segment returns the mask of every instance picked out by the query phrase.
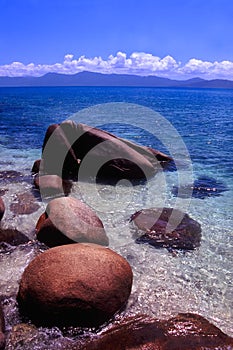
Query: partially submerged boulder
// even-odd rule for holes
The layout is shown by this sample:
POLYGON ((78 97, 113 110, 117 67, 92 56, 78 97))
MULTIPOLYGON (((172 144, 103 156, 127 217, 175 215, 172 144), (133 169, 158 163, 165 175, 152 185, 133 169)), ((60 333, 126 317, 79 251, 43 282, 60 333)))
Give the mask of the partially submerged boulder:
POLYGON ((196 314, 187 313, 189 314, 180 314, 168 320, 162 321, 143 315, 139 315, 127 317, 107 329, 83 344, 78 344, 68 347, 69 350, 123 350, 176 350, 220 350, 233 350, 233 339, 225 334, 220 330, 204 318, 196 314))
POLYGON ((127 301, 131 291, 132 281, 133 277, 131 267, 125 259, 111 250, 98 245, 79 243, 80 244, 65 245, 49 249, 35 258, 28 266, 24 272, 21 280, 17 299, 21 310, 25 313, 36 323, 44 325, 69 325, 97 326, 109 319, 124 306, 127 301))
POLYGON ((171 157, 150 148, 141 146, 127 140, 119 138, 112 134, 97 128, 90 127, 84 124, 77 124, 71 121, 65 121, 59 125, 57 124, 50 125, 46 133, 42 149, 43 166, 41 166, 41 174, 55 174, 64 177, 78 178, 84 180, 96 176, 100 179, 111 179, 113 178, 120 179, 124 178, 132 180, 148 179, 154 175, 161 168, 163 163, 171 162, 171 157))
POLYGON ((81 242, 88 242, 103 245, 108 245, 108 238, 105 232, 102 222, 92 209, 78 199, 71 197, 62 197, 51 200, 48 204, 45 213, 41 215, 36 226, 37 234, 37 238, 48 246, 53 247, 57 245, 81 242))
POLYGON ((189 215, 173 208, 152 208, 150 209, 143 209, 135 213, 131 218, 138 232, 141 236, 136 239, 136 243, 148 243, 156 247, 162 247, 184 249, 193 249, 200 246, 201 236, 201 225, 190 217, 189 215))

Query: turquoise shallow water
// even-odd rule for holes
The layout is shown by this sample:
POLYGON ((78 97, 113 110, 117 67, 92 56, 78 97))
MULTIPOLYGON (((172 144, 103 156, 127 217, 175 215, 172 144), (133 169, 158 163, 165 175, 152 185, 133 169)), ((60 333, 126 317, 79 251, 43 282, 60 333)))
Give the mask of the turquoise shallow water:
MULTIPOLYGON (((69 87, 65 88, 0 88, 0 170, 16 170, 29 175, 33 161, 40 157, 44 134, 48 125, 69 118, 92 125, 104 125, 104 128, 130 140, 168 152, 172 151, 178 156, 181 166, 179 172, 160 172, 146 184, 133 187, 128 184, 120 184, 116 187, 91 184, 74 185, 72 195, 83 200, 95 209, 103 221, 110 240, 110 246, 129 260, 134 272, 134 281, 132 293, 125 314, 144 312, 156 317, 166 318, 179 312, 196 312, 207 318, 230 335, 233 335, 233 283, 233 252, 232 215, 233 199, 233 140, 233 90, 133 88, 118 88, 69 87), (177 204, 202 225, 202 240, 200 248, 184 254, 180 252, 175 257, 166 250, 135 244, 132 230, 128 223, 129 216, 139 209, 165 205, 172 207, 177 204), (204 199, 196 198, 176 198, 171 191, 181 177, 184 184, 203 176, 211 178, 220 183, 227 189, 218 196, 209 196, 204 199), (158 118, 140 105, 161 114, 162 120, 158 118), (190 161, 193 172, 190 178, 190 167, 182 166, 182 162, 190 161), (188 151, 184 156, 181 141, 186 145, 188 151), (103 106, 93 107, 104 103, 112 103, 103 110, 103 106), (163 123, 164 119, 171 127, 165 128, 163 123), (83 108, 94 107, 85 112, 81 112, 83 108), (185 159, 188 154, 191 160, 185 159), (134 104, 139 104, 138 110, 134 104)), ((8 331, 19 320, 14 304, 14 297, 18 288, 18 282, 25 267, 36 253, 36 249, 30 246, 13 248, 9 254, 0 253, 0 269, 2 278, 0 294, 9 298, 5 305, 8 331)), ((44 203, 39 203, 41 209, 30 215, 14 216, 9 207, 16 194, 32 189, 29 182, 15 183, 1 183, 0 189, 8 188, 8 192, 3 196, 7 209, 2 225, 16 227, 32 239, 35 223, 44 208, 44 203)))

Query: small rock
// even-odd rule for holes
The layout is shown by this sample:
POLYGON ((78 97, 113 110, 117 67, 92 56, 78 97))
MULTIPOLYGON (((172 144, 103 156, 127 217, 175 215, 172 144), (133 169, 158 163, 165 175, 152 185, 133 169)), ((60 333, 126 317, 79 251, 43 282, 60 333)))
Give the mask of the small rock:
POLYGON ((148 243, 157 247, 162 247, 184 249, 193 249, 200 246, 201 234, 201 225, 186 214, 176 209, 168 208, 152 208, 150 209, 144 209, 135 213, 131 218, 139 232, 145 233, 135 241, 138 243, 148 243))
POLYGON ((0 243, 3 242, 5 242, 15 246, 29 242, 29 238, 25 235, 16 229, 12 228, 7 228, 5 229, 0 227, 0 243))
POLYGON ((82 242, 89 242, 104 245, 108 245, 109 241, 104 229, 102 222, 91 208, 77 199, 70 197, 62 197, 51 200, 47 206, 45 214, 40 217, 36 226, 37 234, 37 239, 46 244, 47 246, 52 247, 63 244, 82 242))
POLYGON ((34 342, 38 336, 38 331, 36 327, 32 325, 31 325, 23 323, 13 326, 10 332, 9 336, 7 340, 6 347, 8 349, 13 349, 18 350, 23 348, 27 343, 27 345, 32 344, 31 349, 33 349, 34 342))
POLYGON ((38 174, 40 169, 41 161, 41 159, 37 159, 34 163, 32 168, 31 170, 32 174, 38 174))
POLYGON ((42 196, 45 197, 49 196, 50 197, 52 196, 67 195, 69 194, 72 186, 71 182, 67 180, 62 180, 62 178, 57 175, 45 175, 41 176, 37 175, 34 179, 34 184, 36 189, 39 189, 42 196))
POLYGON ((1 304, 0 305, 0 350, 4 349, 5 345, 5 334, 4 336, 5 328, 5 323, 3 310, 1 304))
POLYGON ((16 202, 11 203, 10 208, 10 209, 14 214, 23 215, 30 214, 37 211, 40 207, 38 203, 36 202, 35 198, 31 193, 27 192, 24 193, 16 195, 16 202))
POLYGON ((28 266, 23 273, 17 298, 21 311, 29 316, 36 324, 49 325, 69 325, 98 326, 110 318, 126 304, 131 291, 133 277, 131 267, 125 259, 116 253, 109 249, 95 244, 79 243, 80 244, 65 245, 49 249, 35 258, 28 266))
POLYGON ((0 196, 0 220, 1 220, 5 212, 5 206, 2 198, 0 196))
POLYGON ((8 190, 9 189, 0 189, 0 196, 4 196, 8 190))

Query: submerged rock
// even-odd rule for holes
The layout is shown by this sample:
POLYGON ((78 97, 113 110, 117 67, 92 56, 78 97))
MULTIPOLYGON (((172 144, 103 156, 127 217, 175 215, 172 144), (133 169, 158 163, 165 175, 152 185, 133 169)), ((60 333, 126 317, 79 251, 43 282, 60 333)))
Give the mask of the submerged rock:
POLYGON ((8 189, 0 189, 0 196, 4 196, 6 193, 7 191, 8 193, 8 189))
POLYGON ((38 337, 38 330, 35 326, 23 323, 21 323, 12 327, 8 338, 6 344, 6 349, 12 349, 16 350, 21 349, 25 347, 25 345, 29 347, 27 348, 34 349, 35 347, 36 340, 38 337))
POLYGON ((0 222, 5 212, 5 207, 3 199, 0 197, 0 222))
POLYGON ((10 208, 10 209, 14 214, 21 215, 26 215, 31 214, 37 211, 40 207, 35 198, 30 192, 26 192, 24 193, 18 194, 17 193, 15 202, 11 203, 10 208))
POLYGON ((136 243, 148 243, 156 247, 162 247, 184 249, 193 249, 200 246, 201 236, 201 225, 186 214, 176 209, 168 208, 152 208, 150 209, 143 209, 135 213, 131 218, 131 219, 140 233, 144 233, 142 236, 136 239, 136 243))
POLYGON ((109 241, 104 229, 102 222, 91 208, 79 200, 71 197, 62 197, 51 200, 47 206, 45 214, 41 215, 36 226, 37 234, 37 239, 46 244, 47 246, 52 247, 59 245, 80 242, 88 242, 103 245, 108 245, 109 241))
POLYGON ((29 238, 25 235, 16 229, 12 228, 4 228, 0 227, 0 243, 3 242, 5 242, 14 246, 15 246, 29 242, 29 238))
POLYGON ((170 157, 158 151, 145 147, 141 146, 97 128, 93 128, 84 124, 77 124, 71 121, 67 121, 60 124, 50 125, 46 133, 42 149, 43 151, 42 157, 43 161, 43 174, 56 174, 63 177, 67 177, 78 178, 84 180, 98 175, 98 179, 127 179, 134 180, 147 179, 153 176, 163 166, 159 163, 164 163, 172 161, 170 157))
POLYGON ((72 346, 63 348, 65 350, 129 350, 199 350, 233 350, 233 339, 225 334, 220 330, 204 318, 198 315, 189 313, 187 314, 180 314, 167 321, 162 321, 142 315, 127 317, 103 332, 83 344, 76 344, 72 346))
POLYGON ((3 310, 1 304, 0 305, 0 350, 4 349, 5 345, 5 334, 4 336, 5 328, 5 323, 3 310))
POLYGON ((132 281, 132 271, 130 266, 124 258, 111 250, 98 245, 80 243, 78 244, 66 245, 49 249, 35 258, 28 266, 25 270, 22 277, 17 298, 19 303, 20 309, 30 317, 34 322, 44 325, 68 325, 96 326, 109 319, 124 306, 127 301, 131 291, 132 281))
POLYGON ((221 182, 216 180, 216 179, 204 176, 203 176, 198 178, 198 179, 194 181, 194 184, 186 185, 179 188, 176 186, 173 187, 172 192, 175 196, 178 196, 182 198, 188 198, 190 197, 190 193, 192 193, 192 197, 200 199, 204 199, 210 197, 216 197, 220 196, 223 192, 227 191, 229 189, 221 182))
POLYGON ((0 171, 0 182, 6 184, 14 182, 22 182, 22 181, 30 183, 31 181, 31 176, 22 174, 23 173, 13 170, 7 170, 5 171, 0 171))

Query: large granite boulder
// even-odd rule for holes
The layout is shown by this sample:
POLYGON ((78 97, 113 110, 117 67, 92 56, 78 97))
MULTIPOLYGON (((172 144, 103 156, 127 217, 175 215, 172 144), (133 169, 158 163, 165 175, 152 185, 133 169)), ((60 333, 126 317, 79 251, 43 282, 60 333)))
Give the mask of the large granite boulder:
POLYGON ((38 256, 31 262, 25 270, 22 277, 17 298, 22 312, 27 314, 35 322, 39 324, 52 325, 68 325, 97 326, 104 322, 110 318, 125 305, 131 292, 132 280, 133 277, 131 267, 125 259, 116 253, 109 249, 95 244, 79 243, 51 248, 38 256))
POLYGON ((4 214, 5 210, 5 206, 2 198, 0 196, 0 220, 1 220, 4 214))
POLYGON ((64 244, 80 242, 88 242, 103 245, 108 245, 109 241, 104 229, 102 222, 92 209, 79 200, 72 197, 63 197, 59 198, 56 198, 50 201, 47 206, 46 211, 39 219, 36 226, 37 235, 37 239, 41 241, 50 247, 64 244))
POLYGON ((77 124, 71 121, 65 121, 59 125, 55 124, 50 126, 46 133, 42 149, 43 166, 41 170, 43 174, 55 174, 62 176, 78 177, 82 180, 96 176, 100 179, 109 179, 113 178, 118 179, 124 178, 134 180, 146 179, 152 177, 157 170, 161 168, 161 163, 166 163, 171 161, 170 157, 158 151, 145 147, 141 146, 97 128, 93 128, 84 124, 77 124))
POLYGON ((0 350, 4 349, 5 343, 5 334, 4 336, 5 328, 5 323, 3 311, 1 304, 0 305, 0 350))
POLYGON ((63 350, 123 350, 211 350, 233 350, 233 339, 225 334, 220 330, 204 318, 195 314, 180 314, 166 321, 162 321, 142 315, 127 317, 96 336, 83 344, 79 343, 72 346, 64 347, 63 350))
POLYGON ((184 249, 193 249, 200 246, 201 236, 201 227, 199 223, 194 220, 187 214, 176 209, 168 208, 152 208, 150 209, 143 209, 137 212, 131 217, 136 229, 141 236, 136 239, 136 243, 148 243, 156 247, 162 247, 184 249))

